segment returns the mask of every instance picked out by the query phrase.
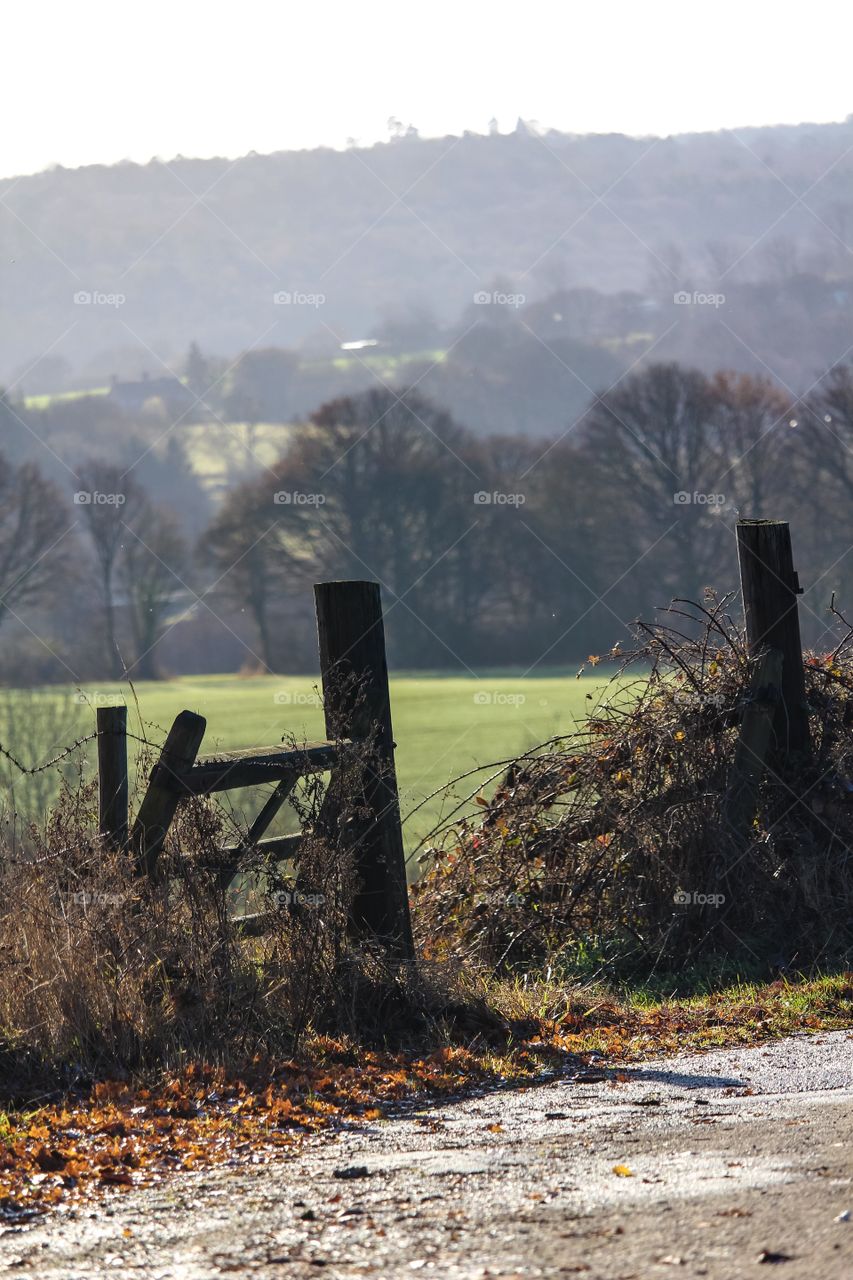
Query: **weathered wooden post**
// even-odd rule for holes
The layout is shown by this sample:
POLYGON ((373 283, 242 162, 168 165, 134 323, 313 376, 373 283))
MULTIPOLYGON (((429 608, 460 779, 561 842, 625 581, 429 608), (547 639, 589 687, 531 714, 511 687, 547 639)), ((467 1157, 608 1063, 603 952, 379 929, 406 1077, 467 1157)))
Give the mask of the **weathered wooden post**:
POLYGON ((176 717, 162 750, 161 755, 151 774, 148 787, 137 815, 131 838, 139 872, 154 878, 158 858, 169 827, 175 815, 181 796, 180 790, 174 786, 174 780, 194 765, 206 728, 206 719, 186 709, 176 717))
POLYGON ((395 763, 383 621, 379 583, 368 581, 340 581, 314 585, 327 737, 334 738, 370 739, 371 751, 360 783, 361 805, 369 816, 354 846, 355 868, 360 881, 352 911, 354 932, 380 939, 396 957, 410 962, 414 957, 395 763))
POLYGON ((810 750, 810 735, 805 690, 797 600, 800 589, 793 563, 789 523, 783 521, 761 520, 738 520, 737 525, 737 540, 742 596, 750 655, 757 658, 764 649, 778 650, 782 654, 781 698, 774 717, 774 728, 777 752, 783 756, 810 750))
POLYGON ((724 826, 737 845, 747 847, 753 838, 752 826, 758 803, 758 792, 765 772, 774 734, 774 720, 781 697, 782 673, 782 654, 776 649, 766 649, 754 662, 747 700, 726 793, 723 799, 722 814, 724 826))
POLYGON ((128 836, 128 773, 127 750, 127 709, 125 705, 99 706, 96 711, 97 743, 99 786, 99 833, 111 847, 119 849, 126 847, 128 836))

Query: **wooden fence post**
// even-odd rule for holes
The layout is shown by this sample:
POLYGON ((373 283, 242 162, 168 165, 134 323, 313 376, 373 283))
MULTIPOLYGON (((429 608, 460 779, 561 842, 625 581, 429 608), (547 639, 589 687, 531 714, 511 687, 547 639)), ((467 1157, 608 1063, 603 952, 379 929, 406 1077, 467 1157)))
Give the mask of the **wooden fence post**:
POLYGON ((127 708, 123 705, 97 707, 96 714, 99 791, 99 833, 111 847, 120 849, 125 847, 128 837, 128 771, 127 748, 127 708))
POLYGON ((783 755, 810 750, 810 737, 797 603, 800 587, 793 565, 790 531, 788 522, 767 520, 738 520, 737 525, 737 540, 741 585, 749 651, 756 659, 765 648, 777 649, 782 655, 781 700, 776 710, 774 722, 777 749, 783 755))
POLYGON ((383 620, 379 584, 368 580, 319 583, 314 587, 327 736, 331 739, 346 736, 356 739, 372 738, 372 756, 361 783, 362 801, 369 818, 355 846, 355 865, 360 883, 353 906, 353 930, 380 939, 397 958, 412 961, 414 956, 395 764, 383 620))
POLYGON ((205 718, 185 709, 176 718, 170 730, 158 761, 151 775, 148 787, 137 815, 132 834, 132 845, 136 856, 138 873, 154 878, 157 861, 170 825, 175 815, 180 798, 180 790, 168 785, 167 779, 186 772, 194 763, 206 729, 205 718))
POLYGON ((752 827, 758 800, 758 790, 765 772, 772 744, 774 720, 781 697, 783 659, 779 650, 767 649, 755 660, 735 754, 722 807, 723 825, 737 846, 748 846, 753 836, 752 827))

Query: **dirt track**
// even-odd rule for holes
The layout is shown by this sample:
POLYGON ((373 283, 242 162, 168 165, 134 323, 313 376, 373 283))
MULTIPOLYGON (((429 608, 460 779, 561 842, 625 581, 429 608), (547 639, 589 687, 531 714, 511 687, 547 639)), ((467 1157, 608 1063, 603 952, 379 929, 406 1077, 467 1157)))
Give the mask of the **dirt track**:
POLYGON ((853 1032, 794 1038, 754 1050, 722 1051, 656 1062, 630 1072, 630 1079, 581 1083, 568 1077, 536 1088, 504 1092, 407 1112, 400 1117, 311 1142, 300 1157, 269 1167, 241 1167, 187 1176, 155 1190, 115 1196, 103 1208, 5 1231, 1 1258, 12 1274, 79 1280, 132 1276, 153 1280, 187 1280, 234 1275, 289 1278, 424 1277, 459 1280, 576 1276, 589 1280, 690 1276, 727 1280, 776 1274, 786 1280, 853 1280, 853 1032))

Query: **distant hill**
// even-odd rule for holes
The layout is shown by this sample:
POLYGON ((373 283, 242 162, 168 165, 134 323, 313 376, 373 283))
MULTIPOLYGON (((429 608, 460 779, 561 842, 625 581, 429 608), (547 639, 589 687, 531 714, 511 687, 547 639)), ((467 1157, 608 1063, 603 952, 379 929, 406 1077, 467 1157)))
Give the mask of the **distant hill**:
MULTIPOLYGON (((386 317, 430 317, 443 326, 471 307, 477 290, 498 288, 536 303, 560 291, 588 290, 667 297, 678 291, 779 281, 804 272, 828 281, 850 275, 853 238, 853 122, 790 126, 655 139, 530 133, 423 140, 412 136, 363 150, 314 150, 228 160, 189 160, 65 169, 0 182, 0 286, 3 296, 1 379, 19 376, 42 356, 54 383, 101 383, 111 374, 135 378, 143 364, 157 378, 196 340, 206 350, 233 358, 247 347, 298 346, 325 354, 376 331, 386 317)), ((38 373, 21 377, 22 388, 32 394, 63 387, 38 385, 38 373)))

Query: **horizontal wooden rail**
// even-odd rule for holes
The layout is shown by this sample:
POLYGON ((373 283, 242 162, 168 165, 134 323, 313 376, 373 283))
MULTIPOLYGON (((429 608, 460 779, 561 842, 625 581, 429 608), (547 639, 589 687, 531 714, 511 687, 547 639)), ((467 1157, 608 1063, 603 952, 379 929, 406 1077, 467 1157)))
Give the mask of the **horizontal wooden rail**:
POLYGON ((335 768, 352 743, 347 739, 306 744, 299 748, 283 750, 279 746, 225 753, 212 757, 201 757, 190 769, 178 771, 155 766, 152 781, 173 792, 186 795, 205 795, 221 791, 253 786, 282 780, 290 775, 305 776, 335 768))
POLYGON ((325 900, 321 895, 304 894, 295 888, 282 891, 285 901, 280 901, 279 906, 272 906, 267 909, 230 918, 230 923, 240 929, 244 936, 254 937, 262 935, 277 923, 280 925, 288 916, 290 911, 310 910, 318 905, 322 905, 325 900))
MULTIPOLYGON (((305 833, 299 832, 297 833, 260 839, 253 846, 258 852, 278 860, 285 860, 295 857, 299 850, 299 846, 305 838, 305 833)), ((246 850, 246 845, 238 846, 225 846, 222 850, 222 855, 235 854, 241 854, 246 850)))
POLYGON ((241 930, 242 934, 247 937, 259 937, 269 932, 278 917, 276 912, 259 912, 238 917, 232 917, 230 923, 241 930))
POLYGON ((237 844, 224 846, 217 851, 216 855, 208 859, 201 859, 199 865, 218 871, 235 873, 243 863, 247 852, 252 849, 271 862, 279 862, 292 859, 298 855, 300 846, 305 837, 302 832, 261 839, 251 843, 247 841, 237 844))

